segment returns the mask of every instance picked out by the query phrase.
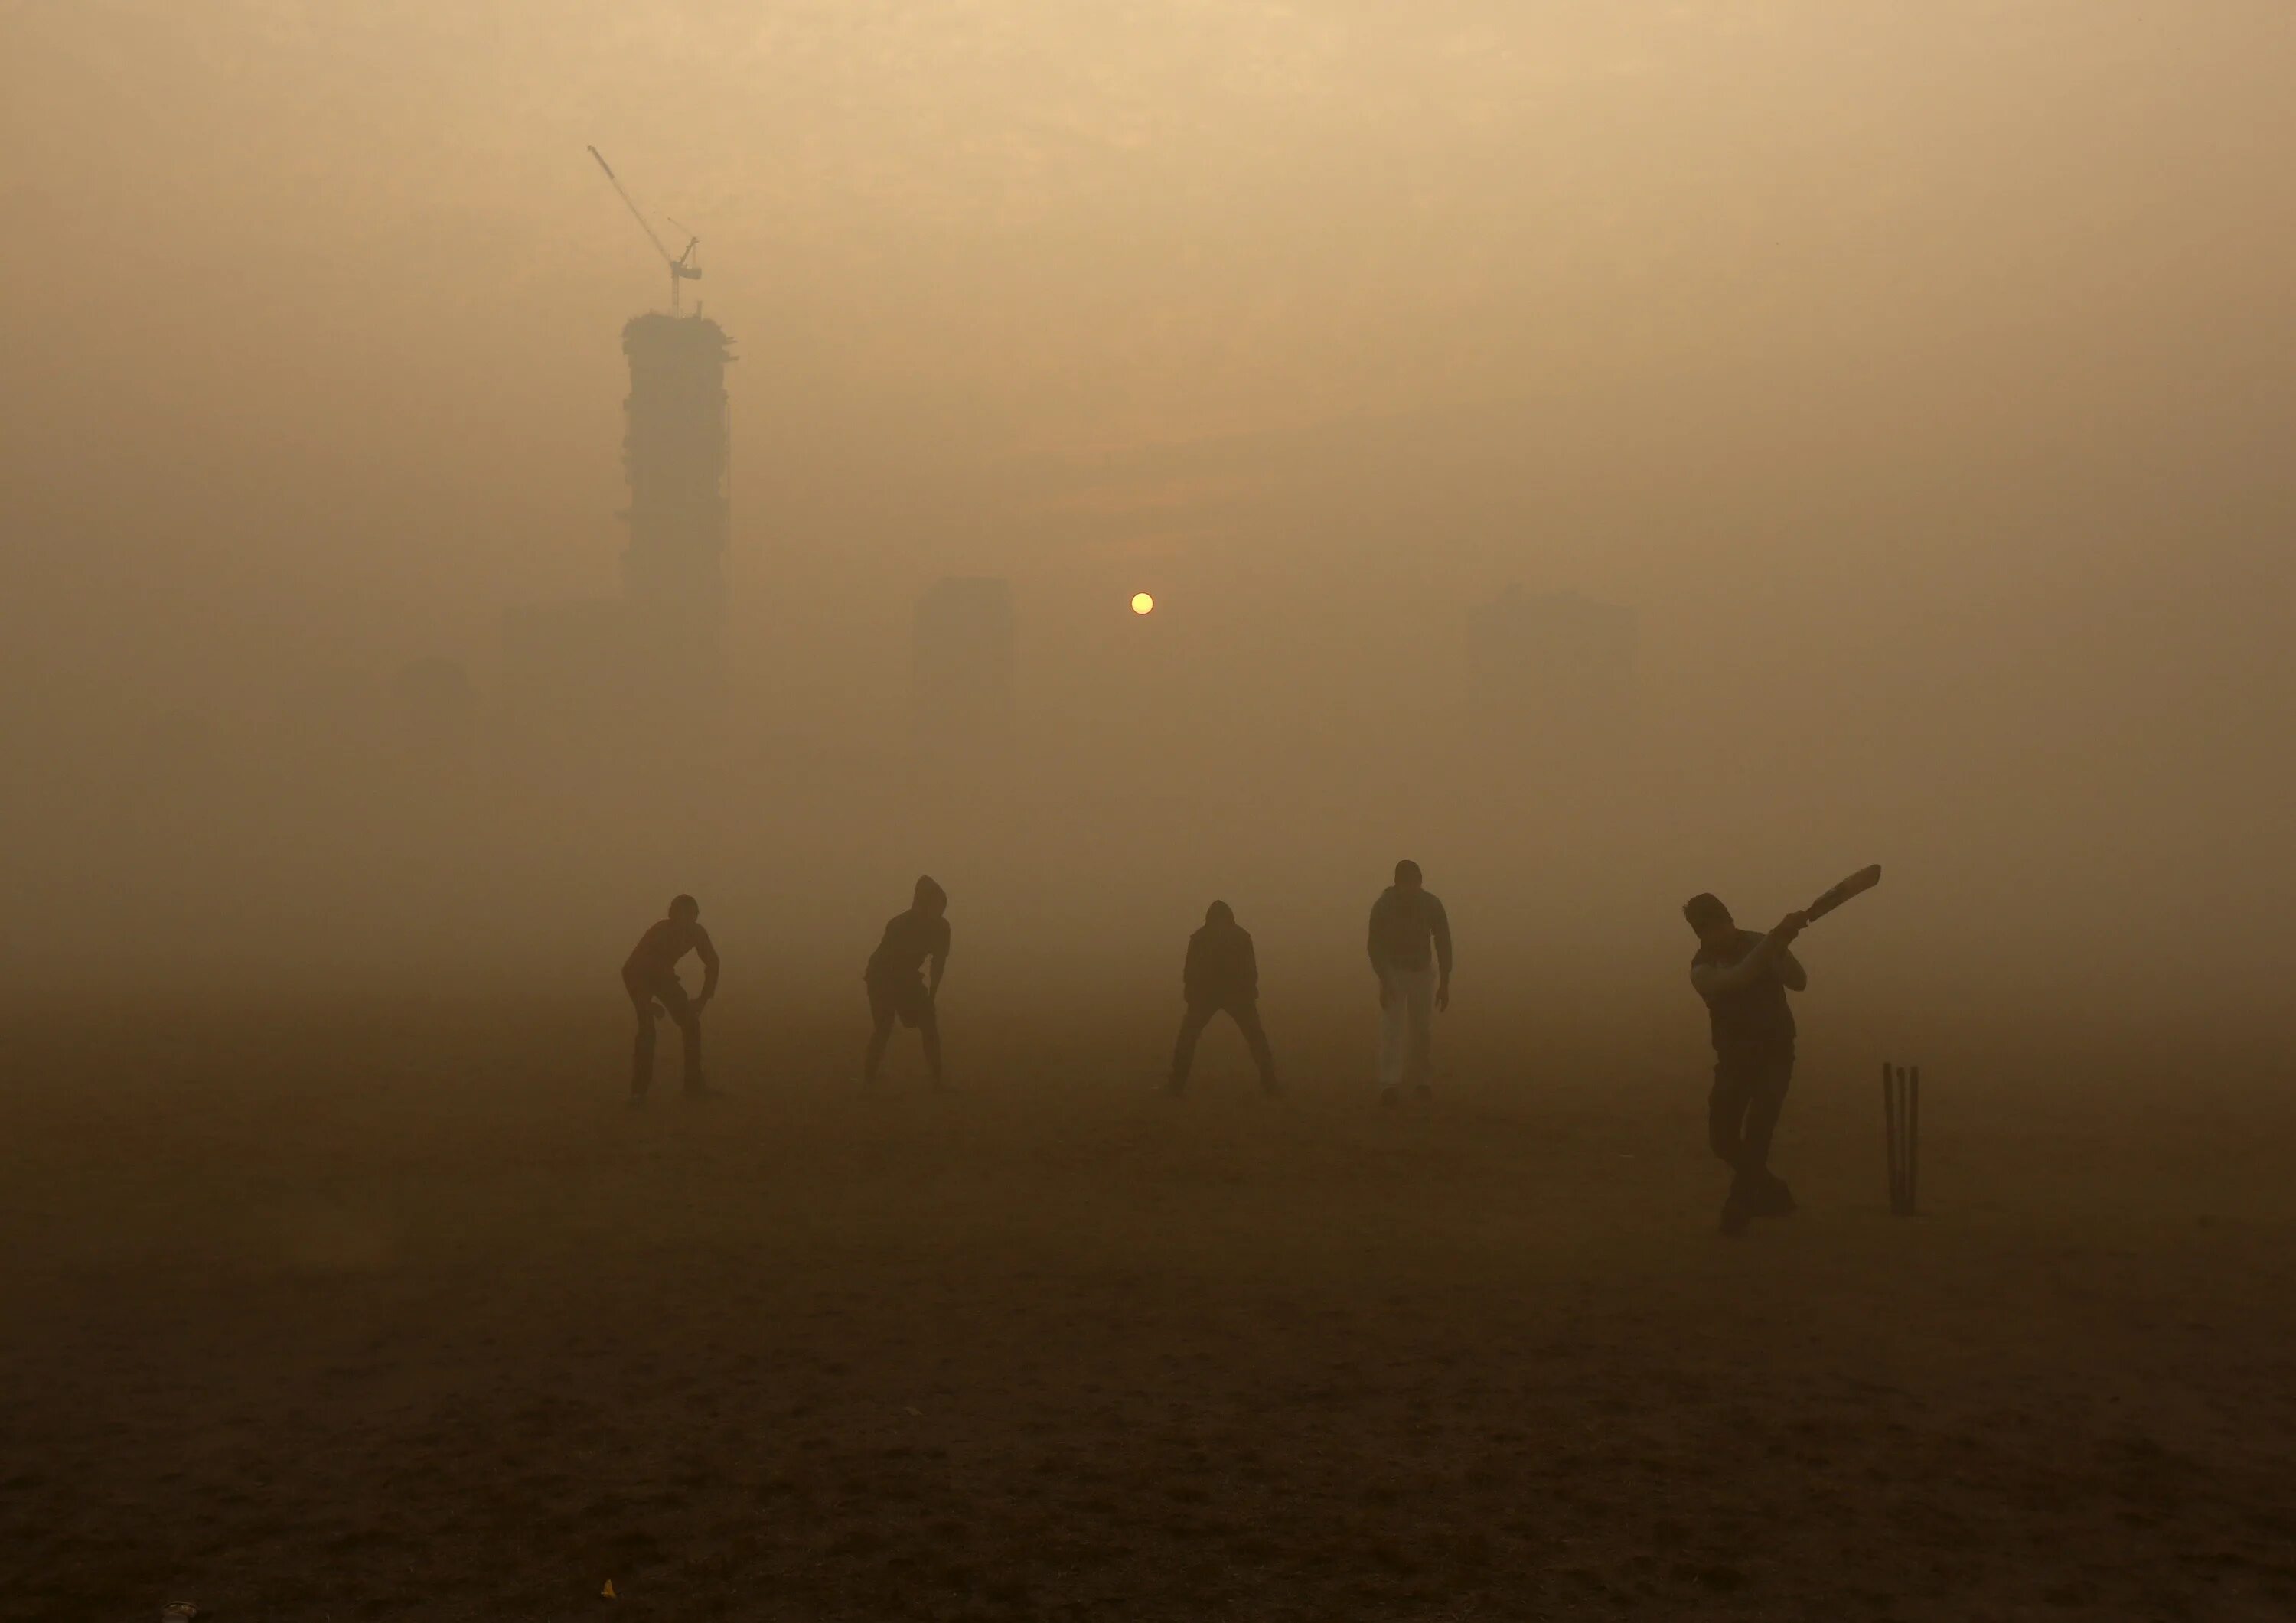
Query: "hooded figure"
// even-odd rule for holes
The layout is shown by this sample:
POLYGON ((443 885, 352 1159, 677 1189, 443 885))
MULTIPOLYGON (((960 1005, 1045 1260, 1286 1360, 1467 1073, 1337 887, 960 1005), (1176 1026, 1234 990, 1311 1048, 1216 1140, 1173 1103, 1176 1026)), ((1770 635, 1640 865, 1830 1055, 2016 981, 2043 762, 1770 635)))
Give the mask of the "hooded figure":
POLYGON ((890 920, 864 971, 873 1026, 865 1064, 865 1080, 873 1080, 896 1021, 921 1031, 929 1071, 936 1084, 941 1080, 940 1049, 937 1021, 937 996, 950 948, 950 928, 946 916, 947 896, 941 887, 928 875, 916 880, 911 908, 890 920))
POLYGON ((1207 910, 1204 926, 1191 935, 1185 961, 1183 979, 1185 1010, 1176 1045, 1168 1088, 1175 1095, 1184 1091, 1199 1037, 1214 1016, 1225 1011, 1236 1021, 1259 1070, 1264 1092, 1277 1092, 1271 1050, 1257 1010, 1258 976, 1252 937, 1236 923, 1233 911, 1224 901, 1213 901, 1207 910))

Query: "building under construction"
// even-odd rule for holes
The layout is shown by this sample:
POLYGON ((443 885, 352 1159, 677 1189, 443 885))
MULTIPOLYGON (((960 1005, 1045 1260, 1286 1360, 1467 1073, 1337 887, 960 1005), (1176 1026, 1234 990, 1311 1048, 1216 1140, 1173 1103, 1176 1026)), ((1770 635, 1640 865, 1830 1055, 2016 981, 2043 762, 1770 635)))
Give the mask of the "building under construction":
POLYGON ((681 309, 684 285, 701 277, 693 234, 675 255, 594 146, 588 151, 663 262, 669 279, 669 311, 644 314, 624 324, 621 340, 629 372, 622 462, 629 491, 620 597, 515 610, 504 620, 507 671, 512 707, 533 723, 554 719, 578 730, 618 713, 639 718, 653 732, 693 702, 706 702, 723 692, 726 608, 724 560, 730 532, 729 413, 725 369, 732 360, 727 336, 716 321, 681 309))
POLYGON ((726 336, 716 321, 694 316, 647 314, 626 323, 621 341, 630 368, 623 461, 630 492, 628 542, 621 561, 623 590, 641 656, 667 676, 712 681, 722 661, 726 594, 724 561, 730 525, 728 405, 724 372, 732 359, 726 336))

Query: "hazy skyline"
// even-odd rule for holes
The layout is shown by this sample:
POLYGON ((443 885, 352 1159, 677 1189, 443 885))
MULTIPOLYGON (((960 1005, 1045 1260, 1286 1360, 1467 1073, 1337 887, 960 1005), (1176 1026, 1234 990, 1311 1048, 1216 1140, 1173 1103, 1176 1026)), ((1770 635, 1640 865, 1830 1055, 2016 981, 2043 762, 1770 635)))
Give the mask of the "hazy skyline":
MULTIPOLYGON (((1130 766, 1188 732, 1207 681, 1240 689, 1207 770, 1320 709, 1333 763, 1403 713, 1450 724, 1449 627, 1505 583, 1584 591, 1638 611, 1660 802, 1719 769, 1741 826, 1796 847, 1780 810, 1826 803, 1861 861, 1886 832, 1957 854, 1960 906, 2024 875, 2069 930, 2110 919, 2114 898, 2262 928, 2292 897, 2274 848, 2296 679, 2290 633, 2296 121, 2284 95, 2296 20, 2276 6, 1838 4, 1731 5, 803 4, 23 4, 0 7, 0 276, 7 736, 53 759, 118 751, 169 709, 319 729, 416 657, 468 661, 489 696, 503 611, 612 592, 620 542, 621 322, 663 299, 660 268, 583 150, 596 143, 645 206, 700 233, 705 306, 734 334, 732 610, 739 690, 768 734, 810 732, 864 757, 899 729, 911 604, 941 574, 1006 575, 1021 611, 1022 700, 1098 742, 1130 766), (1363 652, 1386 637, 1429 653, 1385 677, 1363 652), (1129 625, 1128 595, 1157 593, 1155 624, 1129 625)), ((1650 807, 1654 850, 1688 815, 1650 807)))

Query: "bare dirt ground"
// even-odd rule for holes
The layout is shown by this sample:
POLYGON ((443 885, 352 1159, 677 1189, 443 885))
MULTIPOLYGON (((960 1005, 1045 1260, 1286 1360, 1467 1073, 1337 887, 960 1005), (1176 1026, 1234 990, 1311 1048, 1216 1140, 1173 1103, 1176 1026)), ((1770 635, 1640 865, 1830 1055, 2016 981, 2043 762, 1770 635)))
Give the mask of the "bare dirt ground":
POLYGON ((929 1096, 911 1054, 873 1096, 848 1081, 856 1032, 723 1034, 713 1069, 730 1097, 630 1114, 617 1097, 621 1016, 610 999, 576 1010, 411 1007, 355 1013, 28 1012, 12 1021, 0 1111, 0 1617, 135 1620, 190 1598, 220 1619, 770 1619, 2288 1618, 2296 1607, 2296 1114, 2283 1078, 2194 1060, 1929 1075, 1921 1218, 1886 1215, 1877 1085, 1866 1066, 1807 1053, 1778 1152, 1805 1209, 1734 1245, 1711 1232, 1723 1176, 1703 1155, 1696 1065, 1668 1070, 1463 1053, 1433 1108, 1384 1114, 1366 1101, 1355 1048, 1295 1055, 1287 1102, 1252 1096, 1232 1032, 1215 1029, 1195 1095, 1177 1106, 1147 1094, 1153 1059, 1035 1037, 975 1042, 965 1088, 929 1096))

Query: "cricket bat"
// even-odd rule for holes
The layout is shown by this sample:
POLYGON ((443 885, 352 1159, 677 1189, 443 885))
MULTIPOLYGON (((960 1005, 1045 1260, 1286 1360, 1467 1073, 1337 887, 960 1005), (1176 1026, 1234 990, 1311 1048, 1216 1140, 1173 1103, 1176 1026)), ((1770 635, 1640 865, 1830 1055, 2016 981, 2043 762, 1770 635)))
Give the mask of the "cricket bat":
POLYGON ((1814 922, 1854 898, 1876 887, 1882 877, 1881 865, 1874 864, 1857 871, 1827 889, 1805 909, 1807 919, 1814 922))

